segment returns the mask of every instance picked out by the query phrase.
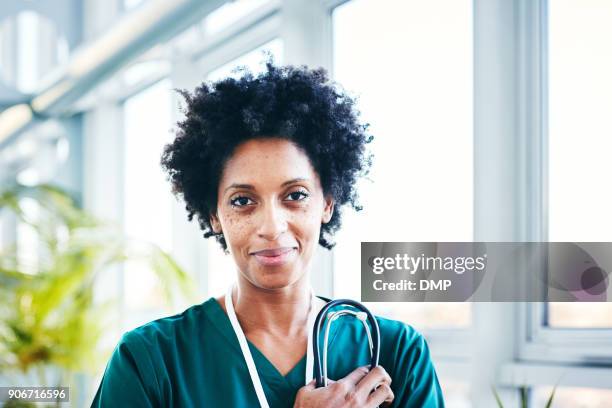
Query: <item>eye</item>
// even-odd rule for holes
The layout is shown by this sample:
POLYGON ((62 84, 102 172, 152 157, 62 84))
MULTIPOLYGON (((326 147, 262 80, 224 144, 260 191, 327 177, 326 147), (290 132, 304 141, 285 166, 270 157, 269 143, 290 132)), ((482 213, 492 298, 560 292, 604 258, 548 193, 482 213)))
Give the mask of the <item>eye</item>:
POLYGON ((245 196, 239 196, 230 200, 230 204, 235 207, 243 207, 252 203, 254 202, 249 198, 245 196))
POLYGON ((300 190, 299 191, 295 191, 288 194, 290 195, 286 196, 291 199, 288 201, 301 201, 310 196, 305 192, 300 190))

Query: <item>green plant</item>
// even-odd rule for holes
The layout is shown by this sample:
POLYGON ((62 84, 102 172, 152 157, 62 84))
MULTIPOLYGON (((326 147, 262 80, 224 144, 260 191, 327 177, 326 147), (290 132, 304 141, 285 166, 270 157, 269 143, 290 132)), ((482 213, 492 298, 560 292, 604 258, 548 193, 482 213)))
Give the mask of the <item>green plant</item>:
MULTIPOLYGON (((528 386, 521 386, 519 388, 521 408, 528 408, 528 386)), ((495 387, 492 385, 492 391, 497 402, 498 408, 505 408, 498 393, 495 387)), ((546 403, 545 408, 551 408, 555 393, 557 385, 555 385, 546 403)))
POLYGON ((101 221, 79 208, 69 194, 59 188, 49 185, 30 187, 15 185, 0 192, 0 211, 11 211, 21 223, 27 224, 35 230, 40 241, 38 261, 30 262, 19 257, 15 242, 0 249, 0 371, 40 372, 39 385, 47 386, 43 368, 53 366, 67 376, 77 372, 96 372, 108 357, 99 352, 99 340, 106 327, 104 320, 110 302, 100 303, 94 301, 94 285, 97 277, 111 265, 129 260, 139 260, 145 262, 157 276, 169 304, 177 290, 191 301, 195 296, 190 278, 169 255, 153 244, 133 241, 125 237, 118 228, 101 221), (27 200, 34 201, 39 209, 38 218, 27 212, 27 200))

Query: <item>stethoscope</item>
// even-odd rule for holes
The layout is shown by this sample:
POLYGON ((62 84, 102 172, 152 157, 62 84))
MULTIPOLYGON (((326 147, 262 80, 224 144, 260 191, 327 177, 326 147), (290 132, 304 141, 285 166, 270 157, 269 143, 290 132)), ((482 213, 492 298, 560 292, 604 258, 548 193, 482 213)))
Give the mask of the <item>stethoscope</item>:
POLYGON ((331 323, 344 315, 352 315, 362 322, 367 334, 370 351, 371 362, 370 365, 371 370, 379 364, 380 348, 380 333, 377 321, 368 309, 362 304, 356 301, 349 299, 337 299, 329 302, 321 309, 314 323, 313 334, 314 340, 312 346, 313 353, 315 357, 314 362, 314 374, 317 388, 327 386, 327 353, 328 339, 331 323), (321 358, 319 350, 320 332, 322 323, 327 320, 327 324, 325 329, 323 351, 323 359, 321 364, 321 358), (345 309, 329 313, 329 309, 339 305, 350 306, 358 310, 345 309))
MULTIPOLYGON (((368 309, 359 302, 348 299, 339 299, 328 302, 315 317, 315 296, 311 288, 310 308, 307 321, 308 329, 308 340, 305 379, 305 384, 309 384, 312 378, 307 374, 314 373, 316 388, 327 386, 327 347, 330 327, 332 322, 346 315, 354 316, 363 323, 367 334, 371 359, 370 368, 378 366, 380 353, 380 333, 377 321, 368 309), (321 360, 319 334, 324 323, 327 323, 325 329, 323 351, 323 359, 321 360), (341 305, 348 306, 353 308, 330 312, 331 308, 341 305)), ((225 296, 225 304, 228 317, 236 335, 261 407, 265 408, 269 407, 246 337, 238 321, 233 304, 232 293, 234 285, 230 285, 225 296)))

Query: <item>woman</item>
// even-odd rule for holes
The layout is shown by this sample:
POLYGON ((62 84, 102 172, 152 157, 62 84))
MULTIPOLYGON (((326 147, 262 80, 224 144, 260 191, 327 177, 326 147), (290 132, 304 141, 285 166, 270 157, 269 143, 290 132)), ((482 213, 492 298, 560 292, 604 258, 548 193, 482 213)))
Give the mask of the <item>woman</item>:
POLYGON ((369 170, 370 159, 364 146, 373 138, 367 134, 367 125, 360 125, 354 101, 330 83, 324 70, 275 66, 268 61, 267 71, 255 77, 247 72, 238 80, 230 78, 211 84, 201 84, 193 94, 181 91, 186 100, 185 119, 180 123, 175 140, 166 147, 161 161, 176 194, 184 200, 190 221, 196 216, 206 238, 214 236, 225 252, 232 255, 237 268, 237 283, 224 296, 214 297, 175 316, 159 319, 126 333, 115 348, 92 406, 253 407, 376 407, 382 404, 398 407, 444 407, 442 395, 425 339, 412 328, 401 322, 377 317, 381 335, 380 366, 368 371, 369 355, 365 331, 358 319, 340 318, 331 328, 328 359, 330 385, 317 389, 305 371, 309 316, 317 313, 329 299, 311 296, 309 272, 317 244, 331 250, 333 234, 340 226, 341 210, 345 205, 358 209, 355 181, 369 170))

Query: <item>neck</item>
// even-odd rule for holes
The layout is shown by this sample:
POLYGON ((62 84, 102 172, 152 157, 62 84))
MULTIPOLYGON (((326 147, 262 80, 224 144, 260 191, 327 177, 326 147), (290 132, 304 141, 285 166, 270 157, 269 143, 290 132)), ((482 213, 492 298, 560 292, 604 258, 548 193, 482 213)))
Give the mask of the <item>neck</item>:
POLYGON ((234 307, 241 324, 244 333, 263 331, 289 337, 300 335, 306 326, 310 305, 310 286, 308 282, 308 276, 303 276, 300 280, 289 286, 273 290, 259 288, 241 276, 239 276, 237 286, 233 292, 234 307))

